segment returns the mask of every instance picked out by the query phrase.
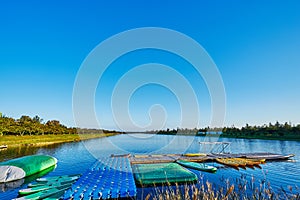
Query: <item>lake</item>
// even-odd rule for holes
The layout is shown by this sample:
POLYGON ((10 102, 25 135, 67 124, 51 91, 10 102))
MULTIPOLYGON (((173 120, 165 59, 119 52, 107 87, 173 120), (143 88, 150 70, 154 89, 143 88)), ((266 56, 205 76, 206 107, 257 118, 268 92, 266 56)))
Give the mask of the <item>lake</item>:
MULTIPOLYGON (((243 178, 248 180, 255 179, 257 186, 264 181, 270 184, 275 191, 281 188, 288 190, 288 186, 300 186, 300 164, 299 162, 300 142, 250 139, 214 138, 186 136, 159 135, 141 134, 124 134, 105 138, 94 139, 82 142, 70 143, 49 146, 41 148, 29 147, 18 148, 14 149, 10 148, 0 151, 0 159, 1 161, 26 155, 39 154, 45 154, 53 156, 58 159, 57 167, 48 173, 47 176, 53 176, 67 174, 83 173, 95 162, 96 158, 109 156, 112 154, 124 154, 131 153, 137 154, 182 153, 208 152, 212 149, 207 146, 200 146, 198 142, 209 141, 217 141, 231 142, 230 146, 226 151, 233 153, 252 152, 268 152, 282 154, 296 154, 293 161, 277 162, 269 162, 262 165, 262 169, 254 168, 240 169, 239 171, 229 168, 225 168, 215 162, 210 164, 219 167, 217 174, 213 174, 202 172, 195 172, 204 182, 208 180, 216 187, 224 185, 224 180, 228 180, 233 183, 238 179, 243 178)), ((26 188, 28 183, 37 177, 30 177, 20 181, 7 184, 0 184, 0 199, 9 199, 17 197, 18 190, 22 188, 26 188)), ((137 197, 141 198, 144 192, 139 188, 137 197)))

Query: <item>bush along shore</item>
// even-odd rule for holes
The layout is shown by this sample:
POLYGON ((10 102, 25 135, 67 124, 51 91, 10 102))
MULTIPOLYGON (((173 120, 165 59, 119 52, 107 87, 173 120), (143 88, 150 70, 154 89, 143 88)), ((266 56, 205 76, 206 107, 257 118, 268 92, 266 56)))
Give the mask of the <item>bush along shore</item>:
POLYGON ((223 128, 221 136, 222 137, 244 138, 255 139, 263 139, 284 140, 293 140, 300 141, 300 124, 296 126, 295 125, 293 126, 289 123, 280 124, 279 122, 274 123, 276 124, 269 123, 268 125, 258 126, 250 126, 247 124, 243 128, 227 127, 223 128))
POLYGON ((270 123, 262 126, 250 126, 247 124, 243 127, 239 128, 232 126, 233 127, 213 128, 208 127, 199 129, 196 128, 192 129, 183 128, 150 131, 146 132, 152 134, 175 135, 186 135, 201 136, 218 137, 235 138, 258 139, 281 140, 289 140, 300 141, 300 124, 296 125, 292 125, 286 122, 283 124, 277 122, 274 124, 270 123))
POLYGON ((14 147, 22 145, 31 146, 42 146, 60 143, 77 141, 109 136, 120 134, 120 132, 106 130, 92 129, 81 129, 72 127, 70 128, 63 125, 57 120, 50 120, 45 123, 43 121, 38 115, 32 118, 28 116, 22 116, 18 119, 13 119, 13 118, 0 115, 0 145, 6 145, 9 147, 14 147))

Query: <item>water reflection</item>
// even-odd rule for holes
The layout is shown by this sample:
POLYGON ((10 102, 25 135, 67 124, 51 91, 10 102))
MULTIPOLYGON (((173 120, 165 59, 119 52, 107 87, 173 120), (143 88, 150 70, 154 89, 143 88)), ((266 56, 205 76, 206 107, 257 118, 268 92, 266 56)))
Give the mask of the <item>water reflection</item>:
POLYGON ((36 148, 28 146, 21 146, 19 147, 10 147, 5 150, 0 152, 0 160, 1 162, 4 161, 14 158, 15 158, 28 155, 36 154, 38 149, 39 148, 36 148))
POLYGON ((10 190, 13 189, 20 187, 25 181, 25 179, 21 179, 19 180, 18 180, 6 183, 0 183, 0 192, 5 192, 10 190))
POLYGON ((52 145, 48 145, 43 147, 29 146, 10 147, 7 148, 7 149, 0 151, 0 162, 1 162, 15 158, 16 158, 29 155, 38 154, 54 154, 57 150, 58 148, 62 146, 62 144, 54 144, 52 145), (45 149, 46 151, 48 153, 45 153, 45 149))

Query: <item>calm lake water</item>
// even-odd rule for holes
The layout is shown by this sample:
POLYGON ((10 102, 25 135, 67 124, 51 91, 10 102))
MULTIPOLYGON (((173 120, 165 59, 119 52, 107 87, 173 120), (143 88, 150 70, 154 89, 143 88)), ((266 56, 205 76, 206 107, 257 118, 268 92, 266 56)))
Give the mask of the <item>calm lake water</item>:
MULTIPOLYGON (((225 168, 215 162, 210 164, 219 167, 216 174, 194 171, 204 182, 208 180, 216 187, 224 186, 226 179, 235 184, 237 179, 243 178, 250 181, 253 177, 257 188, 262 181, 270 182, 274 191, 281 188, 288 190, 288 186, 300 186, 300 164, 298 161, 300 157, 300 142, 288 141, 274 141, 251 139, 212 138, 204 137, 182 136, 160 135, 133 134, 119 135, 112 137, 88 140, 83 142, 55 145, 43 148, 35 148, 31 147, 11 149, 0 151, 0 161, 22 156, 36 154, 47 154, 55 157, 59 160, 56 168, 49 172, 46 176, 54 176, 58 175, 82 173, 85 171, 95 162, 96 158, 109 156, 112 154, 123 154, 130 153, 139 154, 180 153, 208 152, 212 148, 208 146, 201 147, 198 142, 209 141, 222 141, 231 142, 230 147, 226 150, 232 153, 251 152, 267 152, 283 154, 296 154, 293 161, 277 162, 272 162, 262 165, 262 169, 249 169, 251 168, 237 170, 225 168)), ((15 198, 19 189, 26 188, 28 183, 35 179, 38 176, 44 175, 39 173, 39 175, 15 182, 7 184, 0 184, 0 199, 3 200, 15 198)), ((146 196, 145 191, 138 189, 138 198, 143 198, 142 195, 146 196)))

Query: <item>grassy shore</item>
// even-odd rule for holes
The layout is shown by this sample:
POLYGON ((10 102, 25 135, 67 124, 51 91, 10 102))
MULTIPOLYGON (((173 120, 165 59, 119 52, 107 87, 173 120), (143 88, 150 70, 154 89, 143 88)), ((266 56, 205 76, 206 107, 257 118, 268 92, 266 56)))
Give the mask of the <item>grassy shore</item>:
POLYGON ((15 136, 0 136, 0 145, 8 145, 8 149, 9 147, 28 146, 45 146, 55 144, 71 142, 75 142, 85 140, 110 136, 117 135, 117 133, 101 133, 103 134, 97 133, 99 134, 68 134, 48 135, 35 135, 15 136))

